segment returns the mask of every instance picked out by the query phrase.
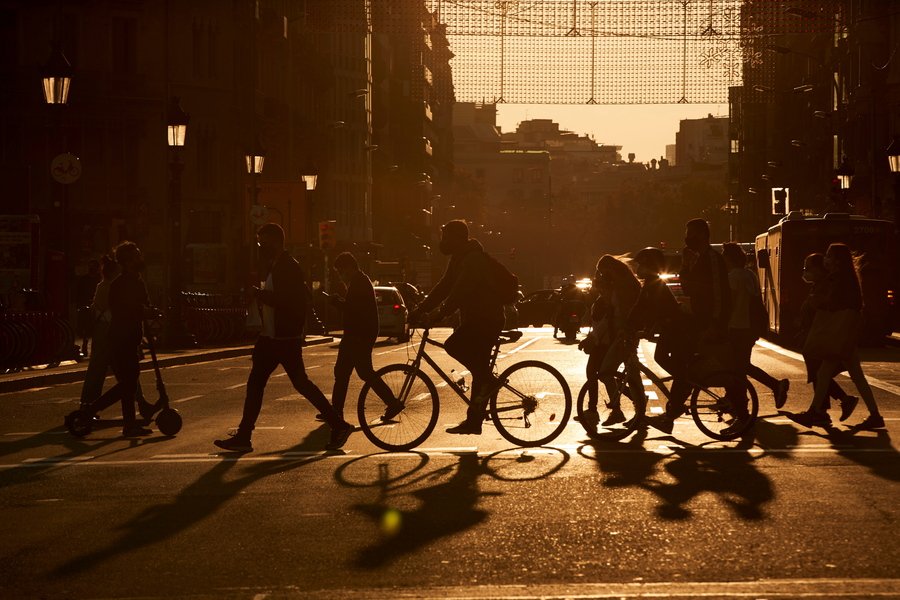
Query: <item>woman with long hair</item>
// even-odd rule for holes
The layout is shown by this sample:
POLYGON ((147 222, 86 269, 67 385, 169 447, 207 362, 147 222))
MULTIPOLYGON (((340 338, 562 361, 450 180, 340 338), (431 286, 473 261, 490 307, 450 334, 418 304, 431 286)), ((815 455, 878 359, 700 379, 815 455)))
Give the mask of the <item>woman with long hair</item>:
MULTIPOLYGON (((845 346, 838 354, 824 354, 816 374, 815 392, 811 406, 806 412, 794 415, 793 420, 807 427, 828 427, 831 423, 830 417, 823 407, 833 376, 843 369, 847 371, 870 413, 868 417, 852 428, 859 430, 884 428, 884 420, 880 413, 872 391, 862 370, 858 350, 858 326, 838 340, 845 346)), ((834 243, 829 246, 825 256, 824 263, 828 273, 825 283, 824 301, 818 311, 830 311, 829 315, 833 315, 839 311, 849 311, 858 324, 861 317, 863 302, 859 280, 852 254, 846 244, 834 243)), ((855 406, 844 406, 842 418, 848 418, 855 406)), ((814 349, 807 338, 805 353, 814 349)), ((814 334, 815 324, 809 336, 814 334)), ((817 313, 816 319, 824 316, 817 313)))
MULTIPOLYGON (((597 404, 597 385, 589 387, 589 410, 583 418, 587 427, 599 425, 609 426, 624 422, 626 418, 618 404, 618 395, 614 376, 619 367, 625 359, 625 347, 624 340, 627 318, 640 293, 641 284, 628 265, 612 255, 603 255, 597 262, 595 279, 603 288, 608 301, 607 320, 607 332, 610 342, 598 360, 589 361, 588 381, 595 378, 604 384, 611 400, 610 413, 603 422, 599 424, 599 415, 594 408, 597 404)), ((635 390, 643 390, 639 378, 633 382, 629 382, 629 388, 635 390)))

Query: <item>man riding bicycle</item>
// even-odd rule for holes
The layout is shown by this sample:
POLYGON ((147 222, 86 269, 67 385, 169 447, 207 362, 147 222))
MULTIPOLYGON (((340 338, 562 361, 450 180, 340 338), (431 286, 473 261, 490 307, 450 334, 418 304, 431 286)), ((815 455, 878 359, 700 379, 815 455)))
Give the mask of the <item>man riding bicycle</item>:
POLYGON ((442 277, 425 299, 410 314, 411 321, 421 321, 423 315, 441 306, 435 321, 459 311, 460 324, 446 341, 444 346, 447 353, 465 366, 472 373, 472 398, 465 420, 446 431, 455 434, 481 434, 487 400, 499 388, 499 381, 492 375, 490 363, 491 352, 504 325, 503 303, 492 291, 489 258, 479 241, 469 238, 468 226, 461 220, 451 220, 443 226, 439 248, 442 254, 449 255, 450 260, 442 277))

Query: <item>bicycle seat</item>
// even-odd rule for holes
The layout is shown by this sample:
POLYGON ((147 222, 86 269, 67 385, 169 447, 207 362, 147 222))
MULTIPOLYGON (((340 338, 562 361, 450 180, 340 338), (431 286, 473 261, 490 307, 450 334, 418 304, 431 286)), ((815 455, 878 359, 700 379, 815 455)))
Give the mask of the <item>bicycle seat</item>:
POLYGON ((498 338, 498 343, 500 344, 509 343, 517 341, 522 337, 523 333, 517 330, 508 330, 504 331, 501 331, 498 338))

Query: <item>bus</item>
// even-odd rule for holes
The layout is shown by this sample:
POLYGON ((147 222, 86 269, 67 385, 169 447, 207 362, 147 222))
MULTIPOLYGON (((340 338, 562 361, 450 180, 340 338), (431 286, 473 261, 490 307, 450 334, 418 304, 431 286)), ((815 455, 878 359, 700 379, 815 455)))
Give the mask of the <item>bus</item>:
POLYGON ((841 242, 847 244, 858 262, 864 305, 864 326, 861 339, 866 343, 878 343, 893 331, 895 316, 895 295, 898 273, 897 264, 898 254, 897 237, 894 222, 841 213, 828 213, 821 216, 805 216, 798 211, 792 212, 765 232, 757 236, 755 244, 758 273, 769 321, 769 330, 782 341, 802 345, 802 340, 798 340, 800 311, 810 286, 801 279, 805 256, 817 252, 825 253, 830 243, 841 242))

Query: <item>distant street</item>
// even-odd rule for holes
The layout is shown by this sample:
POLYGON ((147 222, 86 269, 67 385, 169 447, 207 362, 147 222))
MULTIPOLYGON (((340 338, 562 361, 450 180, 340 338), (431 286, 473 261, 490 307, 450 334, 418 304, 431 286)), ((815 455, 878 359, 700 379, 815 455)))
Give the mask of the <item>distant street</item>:
MULTIPOLYGON (((464 418, 464 406, 443 389, 440 420, 433 436, 414 453, 383 454, 357 431, 340 453, 323 453, 329 429, 314 419, 315 409, 295 392, 280 368, 269 384, 254 440, 255 452, 239 457, 219 453, 211 442, 239 422, 249 364, 249 356, 164 368, 163 376, 174 406, 184 417, 184 428, 175 438, 122 439, 119 406, 109 409, 101 426, 85 439, 72 438, 62 427, 63 416, 77 406, 80 383, 0 394, 0 597, 5 598, 532 598, 811 598, 900 597, 900 458, 890 436, 900 434, 900 347, 863 350, 864 367, 887 422, 887 430, 851 434, 832 411, 836 427, 829 432, 802 429, 775 411, 770 390, 760 388, 760 419, 750 437, 730 444, 706 439, 688 417, 678 420, 671 436, 652 429, 619 443, 591 441, 574 420, 551 446, 533 449, 512 448, 488 423, 482 436, 452 436, 443 430, 464 418)), ((541 328, 526 330, 520 341, 504 346, 500 367, 525 359, 541 359, 559 368, 576 397, 584 378, 585 354, 541 328)), ((754 351, 754 363, 792 382, 786 411, 803 411, 812 398, 803 363, 795 353, 762 341, 754 351)), ((305 357, 311 378, 329 395, 337 343, 306 348, 305 357)), ((406 361, 415 351, 416 336, 410 345, 383 342, 375 348, 375 367, 406 361)), ((353 376, 346 416, 353 423, 360 381, 353 376)), ((146 396, 156 399, 152 372, 141 377, 146 396)), ((447 369, 462 369, 438 350, 434 354, 447 369)), ((862 402, 848 423, 860 422, 867 414, 862 402)))

